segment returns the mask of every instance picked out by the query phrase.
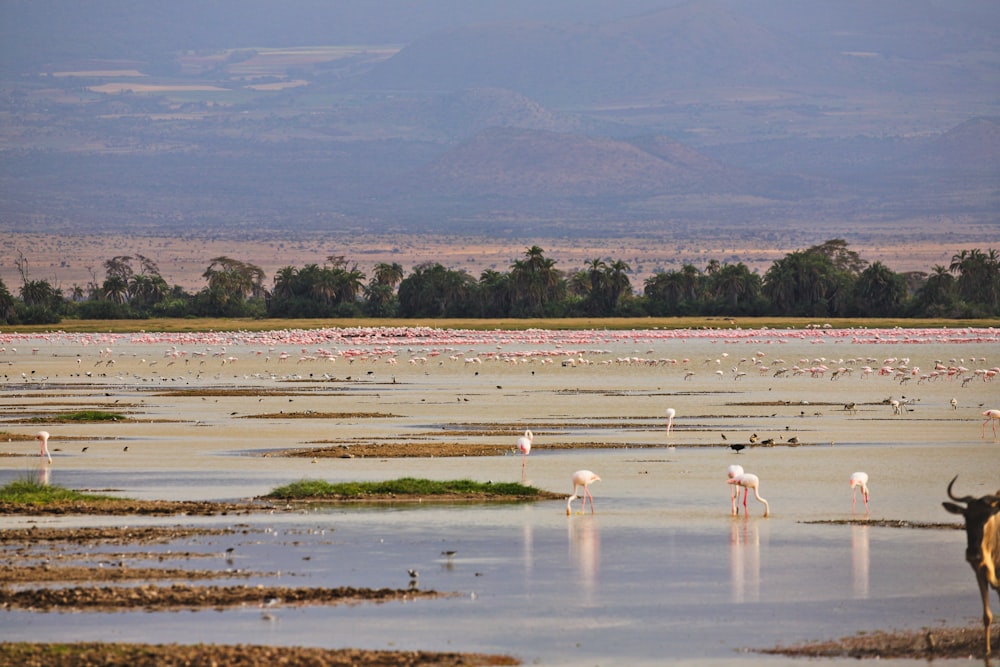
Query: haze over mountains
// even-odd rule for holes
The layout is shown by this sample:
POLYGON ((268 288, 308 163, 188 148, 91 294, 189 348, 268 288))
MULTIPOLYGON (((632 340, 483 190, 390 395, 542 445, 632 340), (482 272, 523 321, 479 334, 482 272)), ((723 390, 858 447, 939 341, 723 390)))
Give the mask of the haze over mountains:
POLYGON ((42 221, 53 229, 188 230, 238 230, 242 233, 413 231, 603 235, 623 233, 662 235, 704 224, 734 226, 742 235, 812 227, 841 237, 849 227, 898 224, 910 233, 948 237, 954 220, 985 244, 1000 237, 1000 4, 974 0, 803 1, 789 0, 462 2, 457 0, 330 2, 317 0, 142 3, 102 0, 85 3, 15 0, 0 4, 0 229, 25 230, 42 221))

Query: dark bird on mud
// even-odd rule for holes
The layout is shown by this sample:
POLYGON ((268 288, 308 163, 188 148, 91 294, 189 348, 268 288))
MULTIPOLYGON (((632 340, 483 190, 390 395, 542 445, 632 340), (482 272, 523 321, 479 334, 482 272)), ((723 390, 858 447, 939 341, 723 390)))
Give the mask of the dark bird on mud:
POLYGON ((789 438, 788 441, 789 444, 798 444, 799 442, 798 438, 793 436, 794 437, 789 438))
POLYGON ((754 432, 749 438, 749 442, 752 444, 756 443, 758 440, 758 435, 754 432))
POLYGON ((723 441, 726 441, 727 439, 726 435, 724 434, 720 434, 723 441))
POLYGON ((739 444, 734 444, 736 443, 729 445, 730 449, 731 449, 737 453, 738 453, 743 450, 746 446, 747 445, 739 444))

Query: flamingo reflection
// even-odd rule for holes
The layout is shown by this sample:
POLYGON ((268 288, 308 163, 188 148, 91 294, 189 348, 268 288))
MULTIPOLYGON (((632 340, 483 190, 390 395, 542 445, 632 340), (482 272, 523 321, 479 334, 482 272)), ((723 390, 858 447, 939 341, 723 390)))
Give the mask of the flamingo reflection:
POLYGON ((750 520, 745 513, 742 518, 734 519, 731 525, 730 549, 731 596, 733 602, 738 603, 760 601, 760 542, 758 522, 750 520))
POLYGON ((39 484, 46 486, 50 485, 51 473, 51 467, 44 465, 42 465, 39 470, 38 475, 38 480, 39 484))
POLYGON ((567 522, 569 540, 570 558, 579 576, 580 588, 585 594, 585 603, 593 605, 597 590, 598 576, 600 560, 600 544, 598 524, 596 517, 589 517, 580 521, 567 522))
POLYGON ((857 599, 869 599, 869 568, 870 564, 869 541, 869 532, 870 526, 862 524, 852 524, 851 531, 852 577, 853 596, 857 599))

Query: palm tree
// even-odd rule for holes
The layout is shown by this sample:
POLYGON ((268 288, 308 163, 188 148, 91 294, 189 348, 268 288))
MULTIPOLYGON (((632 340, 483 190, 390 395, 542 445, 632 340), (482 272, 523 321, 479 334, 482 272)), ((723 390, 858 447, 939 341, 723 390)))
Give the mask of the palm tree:
POLYGON ((668 272, 659 272, 646 279, 644 286, 644 295, 652 313, 663 315, 677 314, 685 294, 685 278, 679 271, 670 271, 668 272))
MULTIPOLYGON (((589 314, 597 316, 607 313, 607 307, 609 283, 608 265, 603 259, 595 258, 588 262, 581 278, 586 278, 586 310, 589 314)), ((584 283, 582 279, 578 282, 584 283)))
POLYGON ((0 280, 0 322, 10 324, 14 324, 17 316, 14 298, 2 280, 0 280))
POLYGON ((542 315, 547 304, 561 299, 566 289, 561 273, 555 267, 555 260, 544 258, 544 252, 539 246, 533 246, 525 252, 525 259, 515 261, 512 265, 511 277, 515 293, 515 303, 522 311, 524 315, 533 316, 542 315))
POLYGON ((731 310, 731 314, 737 314, 739 310, 740 300, 746 298, 755 298, 760 294, 761 284, 760 277, 752 273, 742 262, 735 265, 725 264, 714 273, 710 279, 711 289, 714 296, 725 301, 731 310))
POLYGON ((898 315, 900 311, 907 292, 906 284, 902 276, 893 272, 880 262, 875 262, 866 268, 860 275, 855 284, 854 295, 857 308, 862 315, 871 317, 876 316, 884 317, 898 315))
POLYGON ((225 256, 221 256, 212 259, 210 265, 202 275, 208 282, 207 288, 209 300, 217 309, 226 310, 231 304, 244 302, 249 295, 259 296, 267 293, 263 287, 264 273, 257 265, 242 262, 225 256))
POLYGON ((375 265, 373 272, 372 282, 383 285, 387 285, 391 288, 395 288, 402 280, 404 276, 404 271, 402 267, 399 263, 386 263, 382 262, 375 265))
POLYGON ((680 272, 684 289, 684 299, 688 301, 693 305, 699 301, 699 296, 702 274, 693 264, 684 264, 680 272))
POLYGON ((632 269, 627 263, 622 260, 616 260, 608 266, 606 284, 609 291, 608 299, 610 310, 613 311, 618 305, 623 295, 627 294, 631 294, 632 289, 630 280, 627 273, 632 269))
POLYGON ((365 274, 355 266, 351 269, 341 269, 338 273, 338 303, 348 303, 353 304, 356 302, 364 287, 365 274))
POLYGON ((129 289, 127 281, 119 275, 109 275, 103 284, 103 294, 105 298, 112 302, 120 305, 127 302, 129 294, 129 289))
POLYGON ((953 256, 949 269, 954 273, 958 273, 957 288, 960 298, 968 303, 983 306, 991 313, 997 312, 1000 305, 1000 262, 997 251, 990 249, 985 253, 978 249, 968 251, 964 250, 953 256))
POLYGON ((932 272, 923 285, 917 292, 915 300, 918 314, 934 316, 947 316, 953 314, 955 303, 956 293, 955 278, 951 274, 948 269, 941 265, 936 265, 932 272))
POLYGON ((275 273, 274 279, 274 287, 272 293, 274 299, 279 300, 287 300, 292 298, 295 293, 295 286, 298 270, 292 266, 286 266, 281 268, 275 273))
POLYGON ((512 303, 512 291, 510 274, 488 269, 481 273, 477 286, 481 316, 486 317, 506 317, 510 315, 512 303))

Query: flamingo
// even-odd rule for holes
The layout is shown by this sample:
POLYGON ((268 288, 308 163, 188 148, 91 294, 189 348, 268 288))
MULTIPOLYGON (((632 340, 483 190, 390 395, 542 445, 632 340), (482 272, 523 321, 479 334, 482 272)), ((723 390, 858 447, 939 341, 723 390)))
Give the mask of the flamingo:
MULTIPOLYGON (((765 508, 764 515, 765 517, 769 516, 769 505, 768 501, 761 497, 758 492, 759 482, 758 476, 748 473, 741 473, 728 480, 728 484, 736 485, 748 490, 751 489, 755 492, 755 498, 763 504, 765 508)), ((744 507, 745 513, 748 512, 746 504, 747 500, 747 491, 744 494, 744 507)))
POLYGON ((987 418, 983 421, 982 432, 982 437, 985 438, 985 430, 987 423, 992 422, 992 428, 995 439, 997 436, 997 423, 1000 422, 1000 409, 989 409, 981 413, 987 418))
POLYGON ((590 497, 592 514, 594 513, 594 507, 593 498, 589 491, 588 487, 592 482, 601 481, 600 477, 590 470, 579 470, 572 474, 573 490, 573 494, 568 498, 566 512, 568 516, 572 514, 572 502, 579 497, 583 497, 583 504, 582 511, 585 512, 586 502, 587 498, 590 497), (577 487, 583 487, 583 496, 577 496, 577 487))
POLYGON ((667 434, 669 435, 672 429, 673 420, 676 415, 676 410, 673 408, 666 408, 666 414, 667 418, 666 427, 667 434))
MULTIPOLYGON (((742 466, 735 464, 729 466, 727 473, 730 480, 734 479, 736 477, 744 474, 744 470, 742 466)), ((731 489, 731 495, 732 511, 733 515, 738 515, 737 501, 739 494, 738 487, 734 486, 731 489)), ((749 492, 746 489, 744 495, 749 492)), ((747 501, 744 498, 744 503, 747 501)))
POLYGON ((866 510, 868 510, 869 496, 868 483, 869 477, 867 473, 859 471, 852 474, 850 478, 850 486, 853 490, 852 501, 852 511, 856 503, 856 497, 858 489, 860 488, 863 498, 866 510))
POLYGON ((530 452, 533 440, 533 434, 530 430, 526 430, 523 436, 518 438, 517 445, 518 449, 522 455, 522 484, 526 479, 526 457, 530 452))
POLYGON ((41 455, 43 459, 47 457, 49 465, 52 463, 52 459, 48 449, 47 444, 50 434, 46 431, 39 431, 34 437, 41 442, 41 455))

